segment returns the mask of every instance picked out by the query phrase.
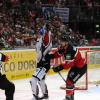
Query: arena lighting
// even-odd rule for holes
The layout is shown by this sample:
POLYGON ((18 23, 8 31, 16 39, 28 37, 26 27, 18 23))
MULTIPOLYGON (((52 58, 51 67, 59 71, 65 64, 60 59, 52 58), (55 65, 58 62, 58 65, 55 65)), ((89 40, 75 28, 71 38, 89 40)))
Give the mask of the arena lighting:
POLYGON ((100 31, 98 30, 97 29, 96 33, 99 33, 100 31))
POLYGON ((100 33, 100 25, 98 24, 96 24, 95 27, 95 31, 96 33, 100 33))
POLYGON ((99 28, 99 25, 97 23, 96 28, 99 28))

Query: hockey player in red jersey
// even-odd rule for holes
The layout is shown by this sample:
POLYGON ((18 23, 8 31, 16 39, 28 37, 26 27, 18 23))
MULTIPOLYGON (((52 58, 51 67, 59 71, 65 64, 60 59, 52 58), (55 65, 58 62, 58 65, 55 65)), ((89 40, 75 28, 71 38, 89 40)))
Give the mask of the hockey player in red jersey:
POLYGON ((56 67, 53 67, 53 71, 56 72, 58 72, 64 69, 69 69, 70 67, 69 73, 68 71, 68 75, 66 81, 66 93, 65 100, 74 100, 74 94, 75 86, 74 88, 75 83, 79 80, 77 79, 80 79, 87 70, 87 65, 85 59, 83 59, 79 50, 74 50, 73 45, 72 47, 69 43, 69 39, 65 36, 62 36, 61 39, 60 43, 60 47, 56 53, 55 53, 53 57, 55 56, 56 57, 60 56, 58 55, 62 56, 60 55, 64 56, 65 60, 65 63, 62 64, 56 67))
POLYGON ((15 85, 6 78, 6 75, 5 75, 1 73, 1 69, 2 67, 1 62, 7 62, 9 59, 10 58, 2 53, 0 53, 0 89, 5 90, 5 92, 6 100, 15 100, 13 98, 15 89, 15 85))

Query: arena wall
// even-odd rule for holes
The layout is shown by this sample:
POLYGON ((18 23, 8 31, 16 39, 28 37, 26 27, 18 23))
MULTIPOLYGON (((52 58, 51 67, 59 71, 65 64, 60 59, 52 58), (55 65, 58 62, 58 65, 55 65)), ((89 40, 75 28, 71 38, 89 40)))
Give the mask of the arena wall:
MULTIPOLYGON (((32 77, 32 73, 33 74, 36 67, 36 64, 37 60, 36 62, 37 58, 36 60, 37 56, 36 51, 33 49, 28 49, 26 50, 5 50, 0 52, 2 52, 10 57, 9 61, 5 63, 3 61, 2 66, 2 73, 5 74, 6 74, 7 78, 11 80, 21 79, 24 78, 28 78, 32 77)), ((90 63, 88 65, 89 68, 98 68, 96 67, 100 68, 100 53, 95 55, 93 54, 95 53, 93 53, 89 55, 88 58, 89 60, 90 58, 90 63), (97 64, 93 62, 96 55, 97 57, 98 62, 97 64)), ((100 50, 100 46, 96 46, 94 47, 77 47, 81 52, 83 57, 87 56, 86 55, 86 52, 90 50, 98 51, 100 50)), ((56 63, 56 65, 62 63, 63 60, 64 62, 64 58, 60 58, 56 59, 53 59, 51 62, 51 64, 56 63)), ((53 71, 51 70, 47 73, 49 74, 53 74, 53 71)), ((55 48, 52 50, 54 51, 57 49, 55 48)))

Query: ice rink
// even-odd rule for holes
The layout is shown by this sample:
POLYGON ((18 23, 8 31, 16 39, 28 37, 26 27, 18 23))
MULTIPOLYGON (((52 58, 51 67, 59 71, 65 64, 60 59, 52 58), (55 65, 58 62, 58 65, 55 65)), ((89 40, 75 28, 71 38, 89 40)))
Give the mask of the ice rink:
MULTIPOLYGON (((63 80, 61 78, 58 74, 54 75, 48 75, 46 78, 46 82, 48 86, 49 94, 49 100, 63 100, 65 95, 65 91, 60 89, 59 87, 63 84, 64 84, 63 80)), ((14 100, 34 100, 32 99, 32 95, 31 88, 29 82, 30 79, 22 79, 24 80, 20 80, 12 81, 15 83, 16 87, 16 91, 14 96, 14 100)), ((100 100, 100 86, 95 86, 97 85, 90 84, 89 87, 89 89, 85 91, 84 90, 78 91, 75 92, 75 100, 100 100)), ((4 91, 2 90, 0 90, 0 100, 5 100, 5 98, 4 91)), ((41 93, 40 94, 41 96, 41 93)))

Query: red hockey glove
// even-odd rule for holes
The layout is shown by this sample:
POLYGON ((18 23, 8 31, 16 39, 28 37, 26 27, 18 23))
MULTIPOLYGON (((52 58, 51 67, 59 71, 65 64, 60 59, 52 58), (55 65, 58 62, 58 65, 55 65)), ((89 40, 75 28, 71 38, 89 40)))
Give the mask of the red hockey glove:
POLYGON ((56 67, 53 67, 53 71, 56 72, 58 72, 64 69, 62 65, 60 65, 56 67))
POLYGON ((5 57, 4 62, 10 61, 9 60, 9 56, 5 55, 5 57))

